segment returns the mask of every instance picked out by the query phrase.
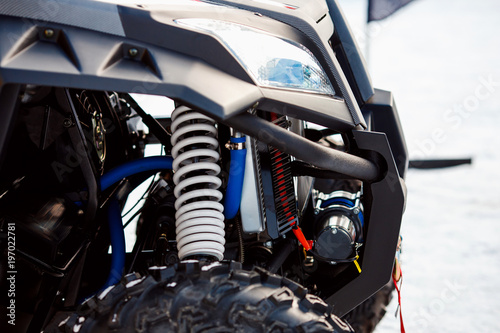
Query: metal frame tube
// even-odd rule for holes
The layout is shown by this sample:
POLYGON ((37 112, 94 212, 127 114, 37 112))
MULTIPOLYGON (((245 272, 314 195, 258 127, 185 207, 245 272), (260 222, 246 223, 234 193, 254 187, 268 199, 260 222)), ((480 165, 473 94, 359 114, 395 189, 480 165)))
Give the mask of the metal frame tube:
POLYGON ((268 121, 248 113, 244 113, 233 117, 224 121, 225 124, 238 130, 301 160, 320 168, 340 173, 358 179, 368 181, 376 180, 379 176, 379 169, 374 163, 364 158, 329 148, 317 143, 312 142, 301 136, 275 125, 268 121))

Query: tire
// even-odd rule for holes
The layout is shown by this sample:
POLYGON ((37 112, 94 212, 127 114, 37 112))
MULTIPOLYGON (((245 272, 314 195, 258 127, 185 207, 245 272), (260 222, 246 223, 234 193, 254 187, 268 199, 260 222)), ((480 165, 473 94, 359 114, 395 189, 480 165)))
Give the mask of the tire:
POLYGON ((134 274, 129 274, 118 284, 87 300, 76 313, 70 315, 62 321, 58 320, 47 327, 45 332, 76 332, 80 333, 119 332, 133 332, 140 333, 149 332, 260 332, 354 332, 350 326, 331 313, 331 307, 327 305, 318 297, 308 294, 306 289, 287 279, 270 273, 260 268, 255 268, 251 271, 242 270, 240 263, 216 263, 204 266, 195 261, 180 263, 168 268, 159 268, 151 271, 156 278, 150 275, 142 278, 134 274))
POLYGON ((373 332, 380 321, 386 313, 386 307, 392 299, 392 293, 395 289, 392 280, 376 293, 355 308, 343 317, 354 329, 358 333, 369 333, 373 332))

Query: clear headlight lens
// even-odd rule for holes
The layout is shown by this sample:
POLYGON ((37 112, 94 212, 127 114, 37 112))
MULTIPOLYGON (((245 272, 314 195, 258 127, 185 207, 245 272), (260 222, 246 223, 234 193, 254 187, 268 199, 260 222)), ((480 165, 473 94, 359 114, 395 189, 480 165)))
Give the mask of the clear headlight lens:
POLYGON ((334 90, 327 76, 318 61, 310 51, 302 45, 293 41, 274 36, 258 29, 235 23, 210 19, 177 19, 177 23, 209 33, 217 37, 226 46, 245 68, 259 86, 297 90, 334 96, 334 90))

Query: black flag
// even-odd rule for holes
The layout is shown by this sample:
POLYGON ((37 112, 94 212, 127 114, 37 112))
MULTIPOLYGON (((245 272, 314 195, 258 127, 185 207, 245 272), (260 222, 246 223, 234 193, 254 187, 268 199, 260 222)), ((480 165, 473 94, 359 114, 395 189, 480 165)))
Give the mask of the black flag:
POLYGON ((368 22, 379 20, 381 20, 389 16, 413 0, 369 0, 368 5, 368 22))

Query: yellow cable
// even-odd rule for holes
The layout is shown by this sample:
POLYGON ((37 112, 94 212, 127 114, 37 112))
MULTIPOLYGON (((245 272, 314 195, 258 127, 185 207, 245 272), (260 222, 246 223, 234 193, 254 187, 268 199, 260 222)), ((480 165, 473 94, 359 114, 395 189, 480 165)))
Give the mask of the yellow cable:
POLYGON ((358 262, 357 263, 357 259, 360 257, 358 256, 356 256, 356 260, 355 258, 354 263, 356 267, 357 268, 359 273, 363 272, 362 271, 360 266, 358 262))

